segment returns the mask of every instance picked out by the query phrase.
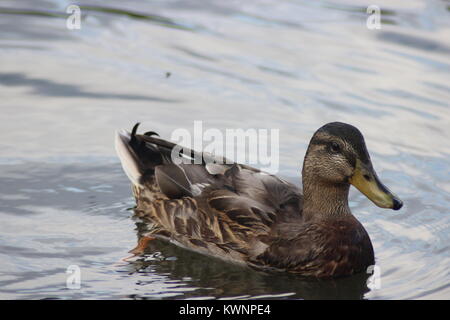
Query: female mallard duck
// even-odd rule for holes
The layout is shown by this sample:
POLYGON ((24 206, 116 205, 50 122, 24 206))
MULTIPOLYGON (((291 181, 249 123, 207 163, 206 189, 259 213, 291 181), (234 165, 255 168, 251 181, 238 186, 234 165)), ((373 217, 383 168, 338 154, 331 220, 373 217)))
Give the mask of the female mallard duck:
POLYGON ((124 169, 133 184, 133 190, 137 203, 135 214, 148 225, 148 236, 167 240, 185 248, 264 271, 287 271, 305 276, 324 277, 335 277, 351 275, 365 270, 374 263, 374 253, 370 238, 363 226, 351 213, 348 203, 350 183, 357 188, 379 207, 399 210, 403 203, 380 182, 374 170, 362 135, 358 129, 345 123, 334 122, 325 125, 315 132, 307 149, 302 172, 303 194, 298 187, 281 179, 248 166, 239 164, 216 164, 213 157, 188 150, 192 158, 202 155, 203 164, 175 164, 171 155, 182 148, 170 142, 154 137, 155 133, 151 132, 141 135, 136 134, 137 124, 130 133, 123 131, 116 136, 116 148, 124 169))

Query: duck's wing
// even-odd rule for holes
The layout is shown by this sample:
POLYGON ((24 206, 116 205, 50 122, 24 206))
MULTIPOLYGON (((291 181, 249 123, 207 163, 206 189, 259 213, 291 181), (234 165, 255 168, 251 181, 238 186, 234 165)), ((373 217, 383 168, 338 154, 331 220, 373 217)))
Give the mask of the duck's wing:
POLYGON ((298 218, 301 214, 303 197, 299 188, 293 184, 281 179, 274 175, 269 174, 247 166, 243 166, 236 164, 229 169, 224 174, 230 182, 233 191, 241 197, 251 199, 268 207, 277 213, 278 220, 291 217, 298 218))
POLYGON ((179 165, 167 164, 156 167, 155 174, 158 184, 164 194, 172 199, 184 197, 191 197, 206 198, 209 202, 213 198, 222 198, 222 201, 214 201, 210 205, 213 209, 225 211, 232 209, 250 209, 249 204, 260 210, 269 210, 277 215, 279 221, 292 217, 297 217, 301 216, 302 198, 300 190, 294 185, 275 176, 248 167, 244 167, 238 164, 231 165, 222 165, 214 164, 216 172, 224 172, 212 174, 208 165, 195 165, 183 164, 179 165))
POLYGON ((202 165, 183 164, 179 165, 171 164, 157 166, 155 172, 156 179, 161 190, 165 195, 172 199, 180 198, 184 196, 197 197, 216 197, 216 194, 222 190, 228 194, 226 199, 230 199, 230 192, 232 192, 234 201, 226 200, 219 210, 226 210, 224 206, 237 207, 241 207, 246 202, 257 203, 286 218, 291 216, 296 218, 301 214, 302 204, 302 197, 301 192, 298 187, 273 175, 271 175, 253 168, 237 164, 229 165, 224 165, 214 164, 214 168, 209 167, 208 164, 202 165), (236 203, 237 199, 239 199, 239 203, 236 203))
POLYGON ((282 215, 288 215, 299 216, 302 206, 302 195, 298 187, 273 175, 271 175, 249 166, 235 163, 222 157, 218 157, 205 153, 193 151, 168 141, 155 137, 155 132, 149 132, 142 135, 136 134, 138 123, 130 133, 122 132, 117 135, 116 148, 125 171, 133 183, 141 189, 148 189, 160 192, 168 198, 173 199, 185 197, 207 197, 212 191, 227 190, 235 193, 237 197, 259 203, 282 215), (179 164, 181 151, 183 151, 183 162, 179 164))

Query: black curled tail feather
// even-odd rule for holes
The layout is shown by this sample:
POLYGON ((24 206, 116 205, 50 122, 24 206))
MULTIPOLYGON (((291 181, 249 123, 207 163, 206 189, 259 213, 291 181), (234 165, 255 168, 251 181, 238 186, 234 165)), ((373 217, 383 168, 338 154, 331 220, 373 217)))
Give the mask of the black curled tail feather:
POLYGON ((148 179, 152 181, 155 174, 155 168, 160 165, 174 164, 171 153, 176 152, 177 164, 181 162, 185 164, 196 164, 195 160, 200 159, 203 166, 207 163, 230 163, 227 159, 201 152, 194 151, 171 142, 153 136, 159 136, 155 131, 148 131, 142 135, 137 133, 140 123, 136 123, 130 133, 124 130, 116 133, 116 150, 118 154, 125 172, 130 179, 134 184, 143 186, 148 179))
POLYGON ((131 181, 136 185, 144 185, 146 180, 153 178, 155 167, 163 163, 163 157, 159 147, 143 140, 143 137, 151 135, 158 135, 154 132, 147 132, 145 136, 139 135, 136 133, 140 123, 136 123, 130 133, 124 130, 116 133, 116 138, 115 143, 116 151, 121 161, 123 169, 131 181))
POLYGON ((153 175, 156 166, 163 164, 163 160, 162 153, 165 152, 156 145, 149 143, 143 139, 144 136, 153 135, 159 135, 153 131, 147 132, 143 135, 138 135, 137 130, 140 123, 137 123, 133 128, 131 135, 130 145, 141 163, 143 177, 148 174, 153 175))

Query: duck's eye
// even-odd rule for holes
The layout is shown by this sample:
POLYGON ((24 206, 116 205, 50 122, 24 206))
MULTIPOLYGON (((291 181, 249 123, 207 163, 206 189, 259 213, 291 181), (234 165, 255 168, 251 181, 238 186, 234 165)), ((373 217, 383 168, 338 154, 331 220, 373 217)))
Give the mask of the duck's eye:
POLYGON ((330 145, 330 150, 335 153, 341 152, 339 151, 341 150, 339 144, 335 142, 332 142, 330 145))

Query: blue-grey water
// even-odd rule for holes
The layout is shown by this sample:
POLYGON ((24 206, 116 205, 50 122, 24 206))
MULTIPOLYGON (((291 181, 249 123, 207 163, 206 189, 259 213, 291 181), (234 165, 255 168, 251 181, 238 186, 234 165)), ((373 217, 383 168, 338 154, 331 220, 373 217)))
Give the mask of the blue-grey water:
POLYGON ((381 29, 368 30, 366 9, 373 1, 301 1, 297 0, 231 1, 174 0, 170 1, 78 1, 82 11, 81 30, 68 30, 66 9, 73 1, 16 1, 0 0, 0 299, 111 299, 260 298, 311 299, 333 298, 370 299, 450 299, 449 205, 450 201, 450 2, 439 0, 377 1, 381 11, 381 29), (156 131, 167 139, 176 128, 192 129, 195 120, 202 120, 205 128, 257 128, 280 129, 280 175, 299 183, 301 163, 310 137, 317 128, 330 121, 343 121, 357 126, 364 134, 375 168, 382 179, 406 204, 401 211, 381 210, 355 190, 351 191, 351 208, 372 237, 380 274, 378 287, 368 289, 365 274, 334 281, 307 281, 288 275, 267 275, 237 267, 157 241, 151 241, 144 255, 124 261, 136 243, 139 226, 132 218, 133 200, 129 182, 115 154, 113 142, 115 129, 128 128, 140 120, 143 129, 156 131), (66 288, 67 267, 76 264, 81 271, 81 289, 66 288))

